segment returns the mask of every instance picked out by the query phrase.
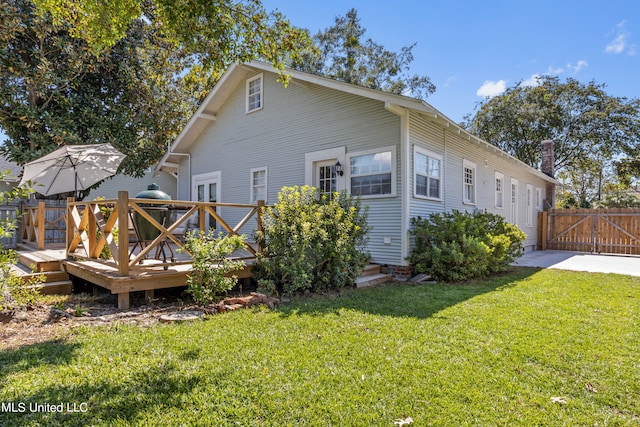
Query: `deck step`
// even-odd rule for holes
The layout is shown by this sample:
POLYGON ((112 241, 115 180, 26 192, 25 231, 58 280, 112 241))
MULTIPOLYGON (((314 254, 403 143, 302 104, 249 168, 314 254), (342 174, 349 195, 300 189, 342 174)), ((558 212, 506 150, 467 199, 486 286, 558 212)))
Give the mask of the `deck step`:
POLYGON ((29 269, 33 268, 36 272, 43 272, 60 271, 60 259, 55 258, 54 256, 50 256, 43 252, 32 252, 18 251, 18 262, 29 269))
POLYGON ((375 275, 380 274, 381 265, 377 264, 367 264, 364 269, 361 275, 361 277, 371 276, 375 275))
POLYGON ((16 265, 12 265, 11 268, 12 273, 21 277, 25 281, 29 280, 32 277, 40 275, 45 275, 45 283, 64 281, 69 280, 69 275, 65 272, 61 270, 51 271, 44 271, 40 273, 33 272, 27 267, 22 264, 18 264, 16 265))
POLYGON ((42 285, 37 285, 40 294, 45 295, 70 295, 73 291, 73 286, 72 281, 68 280, 59 281, 40 284, 42 285))
POLYGON ((387 282, 392 280, 392 275, 388 274, 378 273, 379 274, 368 275, 362 276, 356 279, 356 288, 361 288, 373 286, 387 282))

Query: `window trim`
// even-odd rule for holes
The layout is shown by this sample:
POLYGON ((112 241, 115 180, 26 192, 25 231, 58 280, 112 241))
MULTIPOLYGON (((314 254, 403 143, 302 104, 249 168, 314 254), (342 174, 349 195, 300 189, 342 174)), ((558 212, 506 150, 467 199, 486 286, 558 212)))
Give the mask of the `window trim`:
POLYGON ((495 173, 494 188, 494 205, 496 209, 504 210, 504 203, 505 183, 505 179, 504 174, 496 171, 495 173), (498 201, 498 197, 497 182, 499 179, 501 183, 500 198, 500 205, 496 202, 498 201))
POLYGON ((397 168, 396 145, 348 153, 347 154, 345 170, 347 190, 351 195, 351 179, 352 179, 350 163, 352 157, 356 157, 379 153, 391 152, 391 193, 387 194, 373 195, 363 195, 357 196, 363 199, 372 199, 381 198, 396 197, 397 193, 396 182, 397 168))
POLYGON ((254 183, 254 175, 256 172, 260 172, 264 171, 265 175, 264 190, 264 200, 266 204, 268 196, 268 168, 265 166, 263 167, 252 168, 250 171, 250 203, 257 203, 257 200, 254 199, 254 188, 257 187, 254 183))
POLYGON ((476 206, 477 197, 477 168, 476 164, 463 158, 462 179, 462 200, 463 204, 476 206), (466 169, 472 169, 473 173, 472 177, 473 181, 471 185, 473 190, 473 200, 467 199, 466 195, 467 191, 466 190, 467 186, 465 172, 466 169))
POLYGON ((535 201, 536 210, 538 211, 542 210, 542 194, 541 189, 540 187, 536 187, 536 203, 535 201))
POLYGON ((428 150, 414 144, 413 163, 413 194, 415 198, 434 201, 442 201, 443 187, 443 167, 444 165, 443 156, 432 151, 428 150), (417 153, 426 156, 428 160, 430 158, 438 160, 440 162, 439 177, 438 179, 439 183, 438 191, 439 197, 432 197, 427 195, 417 194, 417 175, 425 176, 427 179, 427 188, 429 181, 429 176, 418 172, 416 168, 416 163, 417 153))
POLYGON ((264 105, 264 84, 263 73, 260 73, 246 80, 245 89, 245 101, 246 105, 245 112, 248 114, 257 111, 262 110, 264 105), (260 106, 256 108, 250 109, 250 97, 252 96, 249 92, 250 84, 256 80, 260 80, 259 86, 260 106))

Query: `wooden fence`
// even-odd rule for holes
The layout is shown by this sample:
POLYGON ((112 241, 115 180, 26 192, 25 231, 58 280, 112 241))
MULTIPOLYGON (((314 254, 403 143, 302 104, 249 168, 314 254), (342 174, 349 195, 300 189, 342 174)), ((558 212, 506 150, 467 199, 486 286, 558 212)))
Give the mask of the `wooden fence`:
POLYGON ((553 209, 539 213, 539 223, 538 248, 544 250, 549 249, 584 252, 635 255, 640 255, 640 208, 611 208, 609 209, 553 209))
POLYGON ((48 200, 42 201, 23 203, 21 209, 21 238, 22 242, 35 243, 38 249, 44 249, 46 243, 64 243, 66 236, 66 201, 59 201, 48 200))
MULTIPOLYGON (((0 206, 0 220, 5 228, 10 224, 14 224, 18 225, 18 217, 20 210, 20 203, 6 203, 0 206)), ((17 248, 17 245, 19 230, 13 230, 10 236, 0 237, 0 246, 5 249, 13 249, 17 248)))

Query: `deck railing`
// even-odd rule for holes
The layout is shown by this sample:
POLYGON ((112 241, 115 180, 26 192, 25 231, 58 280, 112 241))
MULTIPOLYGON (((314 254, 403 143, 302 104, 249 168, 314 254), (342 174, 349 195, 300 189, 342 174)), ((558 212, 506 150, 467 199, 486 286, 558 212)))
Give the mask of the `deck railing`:
POLYGON ((37 248, 41 250, 45 248, 45 243, 64 242, 66 223, 65 209, 64 205, 52 205, 51 202, 39 201, 34 204, 22 204, 21 229, 21 238, 23 242, 35 243, 37 248))
MULTIPOLYGON (((153 251, 163 250, 162 245, 169 245, 187 255, 189 259, 180 261, 174 260, 152 263, 153 268, 159 265, 166 267, 173 265, 192 262, 191 255, 184 243, 184 235, 190 227, 202 231, 208 231, 207 215, 215 221, 219 230, 229 235, 237 235, 254 217, 256 221, 255 230, 262 230, 261 211, 265 201, 259 201, 255 204, 241 204, 129 198, 127 191, 119 191, 118 199, 77 202, 71 197, 67 202, 67 230, 66 247, 67 257, 97 260, 116 265, 119 276, 128 276, 130 268, 140 263, 153 251), (129 235, 132 228, 138 243, 140 239, 133 220, 135 214, 145 219, 154 230, 157 237, 144 242, 137 254, 131 251, 129 235), (159 206, 167 207, 174 217, 166 226, 157 221, 148 211, 159 206), (233 226, 219 214, 222 207, 227 212, 242 210, 246 212, 242 219, 233 226), (109 247, 110 259, 101 259, 105 247, 109 247)), ((255 257, 260 249, 245 241, 246 249, 251 257, 255 257)))

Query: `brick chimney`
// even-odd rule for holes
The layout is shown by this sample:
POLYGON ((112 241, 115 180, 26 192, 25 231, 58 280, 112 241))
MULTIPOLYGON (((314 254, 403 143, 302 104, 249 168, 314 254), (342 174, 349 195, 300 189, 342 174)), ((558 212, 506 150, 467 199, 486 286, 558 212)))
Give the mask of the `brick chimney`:
MULTIPOLYGON (((546 140, 541 142, 541 171, 549 177, 554 178, 554 142, 551 140, 546 140)), ((548 182, 546 184, 545 199, 543 204, 543 208, 545 211, 555 207, 555 184, 548 182)))

